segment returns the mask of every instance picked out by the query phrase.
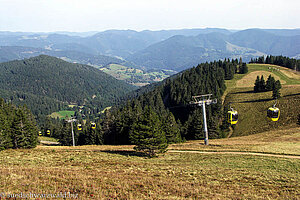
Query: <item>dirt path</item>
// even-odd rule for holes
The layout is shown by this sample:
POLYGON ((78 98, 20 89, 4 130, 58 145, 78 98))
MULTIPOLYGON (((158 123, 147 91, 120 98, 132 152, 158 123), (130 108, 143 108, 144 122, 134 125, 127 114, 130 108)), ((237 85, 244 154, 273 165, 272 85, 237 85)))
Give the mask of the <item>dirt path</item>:
POLYGON ((208 154, 227 154, 244 155, 248 155, 263 156, 274 157, 287 158, 300 159, 300 156, 294 155, 282 155, 276 154, 264 153, 246 152, 236 152, 226 151, 222 152, 214 151, 193 151, 175 150, 168 150, 168 152, 173 153, 191 153, 208 154))
POLYGON ((45 141, 41 140, 40 143, 44 145, 59 145, 60 143, 59 142, 45 141))

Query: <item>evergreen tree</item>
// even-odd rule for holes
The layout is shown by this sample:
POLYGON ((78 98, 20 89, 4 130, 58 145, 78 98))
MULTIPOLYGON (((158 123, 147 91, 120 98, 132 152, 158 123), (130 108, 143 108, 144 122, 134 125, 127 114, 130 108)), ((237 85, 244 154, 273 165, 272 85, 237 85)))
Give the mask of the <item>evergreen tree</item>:
POLYGON ((259 76, 257 76, 257 79, 256 79, 254 88, 254 92, 262 92, 266 91, 266 84, 263 76, 263 74, 259 80, 259 76))
POLYGON ((266 91, 272 91, 274 87, 275 83, 275 81, 274 76, 273 78, 270 74, 266 82, 266 91))
POLYGON ((248 73, 248 68, 246 63, 242 63, 242 65, 240 67, 240 72, 239 70, 240 74, 244 74, 248 73))
POLYGON ((266 87, 266 84, 263 76, 262 74, 260 81, 259 87, 260 89, 259 90, 260 92, 264 92, 266 87))
POLYGON ((30 111, 25 105, 22 109, 25 117, 24 124, 24 129, 26 132, 26 139, 28 144, 27 144, 26 148, 33 148, 37 146, 38 142, 38 129, 36 125, 36 121, 34 117, 30 111))
POLYGON ((144 110, 142 115, 139 118, 134 124, 131 131, 130 135, 130 139, 131 143, 137 145, 133 148, 137 151, 140 151, 146 154, 147 156, 152 157, 156 156, 157 153, 164 153, 166 150, 168 146, 166 137, 161 127, 161 124, 159 120, 158 115, 154 112, 152 108, 148 106, 146 106, 144 110))
POLYGON ((95 129, 92 128, 91 123, 87 122, 86 125, 86 127, 82 133, 83 137, 81 137, 81 145, 98 145, 103 144, 103 137, 102 135, 100 123, 97 123, 95 129))
POLYGON ((18 108, 12 105, 5 104, 3 100, 0 100, 0 149, 13 148, 33 148, 37 146, 38 140, 38 131, 35 120, 30 111, 26 107, 22 107, 18 108))
POLYGON ((260 92, 260 80, 259 76, 257 76, 254 87, 254 92, 260 92))
POLYGON ((204 138, 203 137, 203 128, 202 115, 200 111, 202 109, 198 109, 191 115, 190 115, 186 125, 187 133, 186 131, 185 139, 191 140, 204 138))
POLYGON ((242 58, 243 57, 240 57, 239 62, 239 66, 242 66, 243 63, 242 58))
POLYGON ((170 112, 169 111, 167 115, 164 119, 162 124, 162 128, 165 133, 167 141, 169 144, 172 143, 177 143, 182 141, 181 138, 180 132, 180 128, 178 124, 176 122, 174 115, 170 112))
POLYGON ((12 144, 11 133, 9 122, 9 116, 7 115, 8 107, 5 103, 3 99, 0 99, 0 150, 10 148, 12 148, 12 144))
POLYGON ((274 99, 279 98, 280 98, 281 94, 280 93, 281 86, 282 87, 280 82, 281 81, 277 80, 274 85, 272 96, 274 99))
POLYGON ((59 134, 59 138, 58 138, 61 145, 66 146, 72 146, 73 144, 71 132, 71 127, 70 123, 66 122, 65 123, 64 121, 63 126, 60 127, 59 134))

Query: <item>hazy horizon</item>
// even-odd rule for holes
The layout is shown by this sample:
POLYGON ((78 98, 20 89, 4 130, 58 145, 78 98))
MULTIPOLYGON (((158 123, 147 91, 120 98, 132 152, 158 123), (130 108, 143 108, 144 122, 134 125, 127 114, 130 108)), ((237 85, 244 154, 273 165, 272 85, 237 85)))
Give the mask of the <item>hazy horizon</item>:
POLYGON ((112 29, 102 30, 96 31, 98 30, 84 31, 63 31, 65 30, 55 31, 18 31, 0 30, 0 32, 22 33, 36 33, 41 34, 46 33, 44 34, 52 33, 56 33, 60 34, 67 33, 87 33, 85 34, 92 33, 90 34, 95 33, 109 31, 134 31, 138 32, 149 31, 167 31, 186 30, 190 30, 195 29, 193 30, 200 29, 225 29, 229 31, 235 32, 240 31, 252 29, 269 30, 299 30, 300 28, 255 28, 237 29, 230 29, 215 27, 210 27, 200 28, 196 27, 194 28, 187 28, 169 29, 150 30, 148 29, 141 30, 127 29, 112 29))
POLYGON ((300 1, 294 0, 255 0, 251 1, 235 0, 220 1, 216 0, 193 0, 183 1, 161 0, 152 0, 151 2, 144 0, 113 0, 109 1, 101 0, 96 1, 92 0, 45 0, 41 1, 35 0, 0 0, 0 31, 23 32, 97 32, 108 30, 133 30, 138 31, 149 30, 153 31, 162 30, 195 29, 193 28, 219 28, 241 30, 254 28, 267 29, 300 29, 300 15, 299 13, 300 1))

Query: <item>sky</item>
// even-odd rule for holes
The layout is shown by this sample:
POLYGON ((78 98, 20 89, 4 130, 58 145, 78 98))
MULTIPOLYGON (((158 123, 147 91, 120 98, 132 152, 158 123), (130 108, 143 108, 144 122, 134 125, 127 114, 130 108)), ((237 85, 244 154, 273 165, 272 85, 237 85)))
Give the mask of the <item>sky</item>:
POLYGON ((112 29, 120 29, 125 30, 130 29, 139 31, 144 30, 162 30, 190 28, 204 28, 208 27, 213 28, 239 29, 256 28, 300 28, 300 0, 183 0, 81 0, 0 0, 0 31, 46 32, 63 31, 81 32, 94 31, 102 31, 112 29))

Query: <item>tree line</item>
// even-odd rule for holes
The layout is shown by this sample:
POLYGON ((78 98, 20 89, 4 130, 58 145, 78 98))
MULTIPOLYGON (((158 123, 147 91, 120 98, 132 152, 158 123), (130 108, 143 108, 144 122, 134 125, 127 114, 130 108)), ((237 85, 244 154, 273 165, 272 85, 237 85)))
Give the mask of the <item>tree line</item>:
POLYGON ((298 71, 300 71, 300 61, 299 59, 295 59, 284 56, 276 56, 268 55, 267 57, 263 56, 256 58, 251 58, 250 62, 248 63, 252 63, 269 64, 278 65, 284 67, 298 71))

